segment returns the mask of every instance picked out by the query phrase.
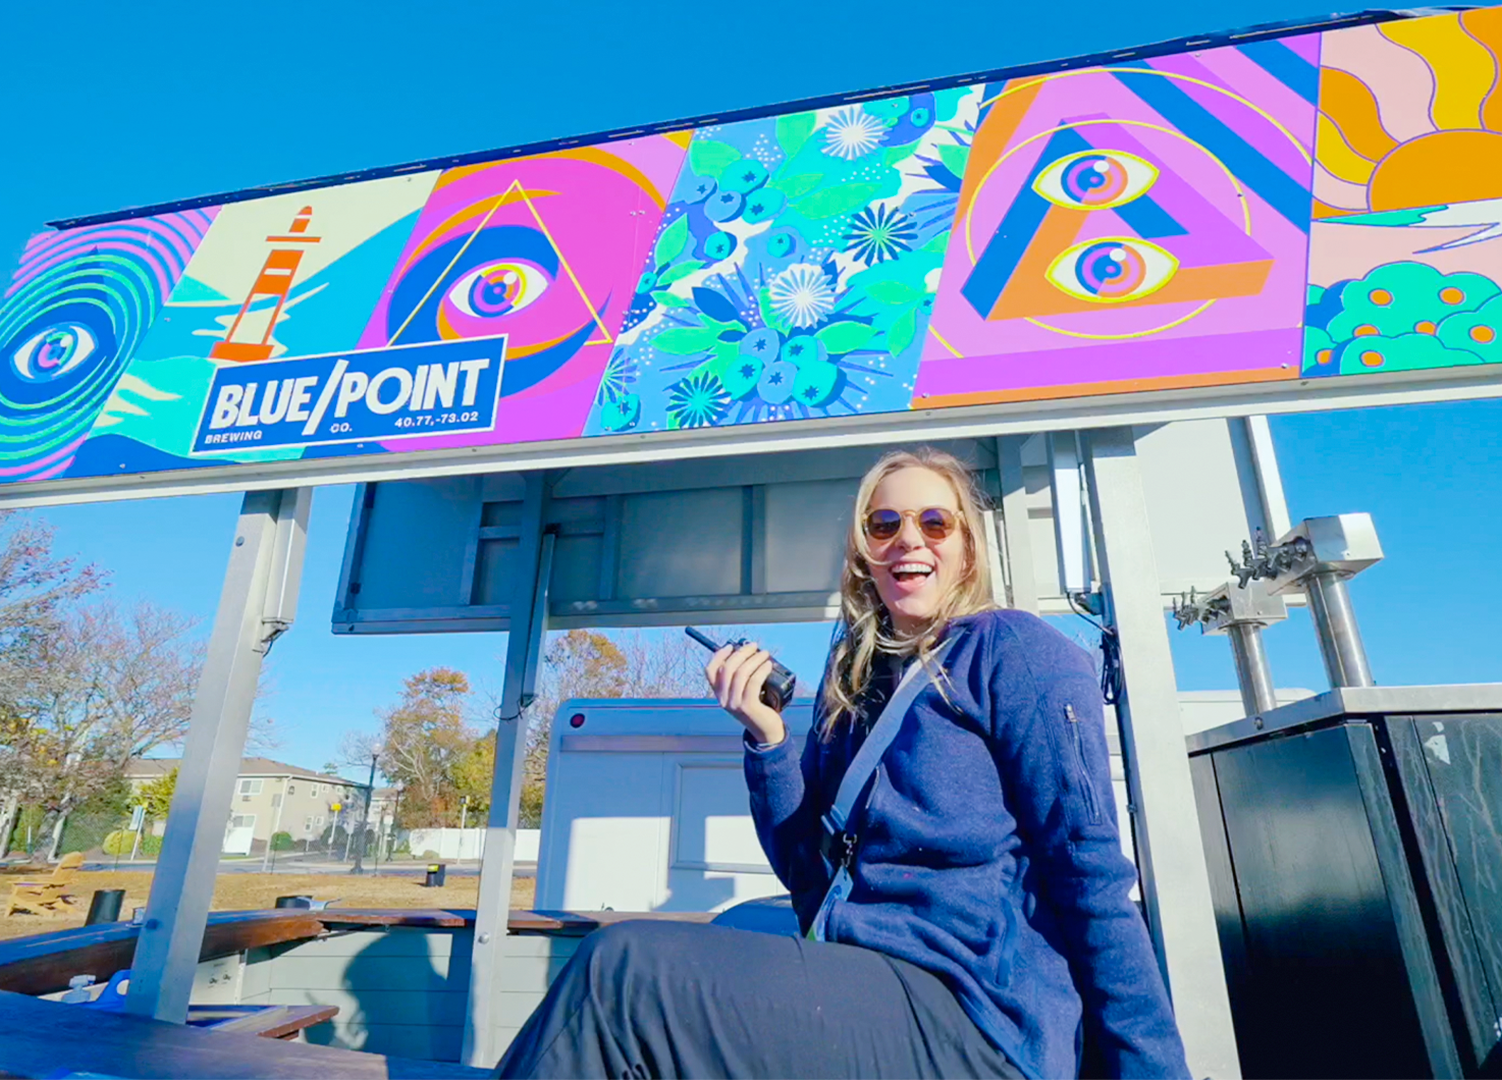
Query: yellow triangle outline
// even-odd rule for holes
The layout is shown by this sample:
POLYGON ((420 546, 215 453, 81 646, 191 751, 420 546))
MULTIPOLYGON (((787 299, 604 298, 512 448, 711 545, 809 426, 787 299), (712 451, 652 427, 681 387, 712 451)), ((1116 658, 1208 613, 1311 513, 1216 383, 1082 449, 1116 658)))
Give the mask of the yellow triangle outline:
POLYGON ((604 338, 586 341, 584 345, 613 344, 614 339, 582 287, 567 257, 555 240, 539 212, 518 179, 514 179, 506 190, 494 198, 495 202, 450 261, 388 341, 388 347, 395 344, 397 339, 431 297, 500 207, 509 202, 514 190, 528 209, 551 248, 557 256, 577 294, 604 338))

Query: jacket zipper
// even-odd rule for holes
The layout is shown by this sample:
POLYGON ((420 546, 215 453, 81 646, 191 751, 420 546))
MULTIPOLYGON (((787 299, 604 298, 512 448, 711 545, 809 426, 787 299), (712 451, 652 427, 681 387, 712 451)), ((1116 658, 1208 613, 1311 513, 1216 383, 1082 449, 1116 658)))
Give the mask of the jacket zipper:
POLYGON ((1065 704, 1064 709, 1071 733, 1075 764, 1090 823, 1099 824, 1100 816, 1095 788, 1085 766, 1083 747, 1083 738, 1078 718, 1071 704, 1065 704))

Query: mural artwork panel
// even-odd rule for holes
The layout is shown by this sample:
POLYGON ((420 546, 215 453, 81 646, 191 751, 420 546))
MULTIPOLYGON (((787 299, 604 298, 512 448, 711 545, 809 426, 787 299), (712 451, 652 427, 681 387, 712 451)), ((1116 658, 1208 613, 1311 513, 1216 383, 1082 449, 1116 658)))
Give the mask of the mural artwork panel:
POLYGON ((138 388, 135 378, 123 375, 217 213, 215 209, 190 211, 34 236, 0 301, 0 481, 41 480, 68 474, 96 419, 104 430, 116 420, 100 413, 117 388, 138 388))
POLYGON ((495 429, 489 435, 437 436, 408 443, 406 449, 421 449, 580 436, 596 392, 619 349, 623 326, 639 315, 638 283, 690 138, 686 132, 453 170, 442 175, 360 340, 364 348, 505 334, 505 368, 495 429))
POLYGON ((1297 377, 1309 216, 1319 38, 1312 35, 1009 81, 988 86, 923 353, 914 405, 962 404, 1297 377))
POLYGON ((960 88, 696 130, 624 328, 589 419, 588 434, 680 429, 906 409, 975 127, 979 89, 960 88))
POLYGON ((271 372, 287 359, 353 349, 390 269, 438 173, 431 172, 233 203, 221 208, 105 406, 70 475, 108 475, 120 472, 199 467, 227 461, 288 460, 305 456, 300 444, 259 450, 261 422, 280 423, 299 410, 292 381, 271 372), (247 436, 224 452, 200 457, 199 422, 211 405, 211 389, 225 369, 245 376, 235 422, 226 430, 247 436))
POLYGON ((1502 363, 1502 88, 1498 76, 1502 45, 1502 9, 1493 8, 1328 33, 1323 55, 1303 373, 1315 377, 1502 363))
POLYGON ((1320 387, 1493 377, 1502 361, 1502 7, 1407 18, 1050 72, 644 134, 513 158, 256 197, 38 235, 0 295, 0 483, 141 475, 170 470, 481 447, 1180 389, 1263 383, 1275 401, 1320 387))

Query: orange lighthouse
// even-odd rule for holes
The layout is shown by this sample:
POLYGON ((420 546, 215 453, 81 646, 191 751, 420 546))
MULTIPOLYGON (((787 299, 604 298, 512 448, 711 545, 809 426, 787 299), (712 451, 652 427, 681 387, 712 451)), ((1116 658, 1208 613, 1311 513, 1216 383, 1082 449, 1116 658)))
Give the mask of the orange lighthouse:
POLYGON ((224 339, 216 343, 210 351, 210 358, 238 362, 268 360, 274 348, 272 340, 277 321, 284 307, 305 249, 299 245, 319 243, 320 237, 307 235, 313 208, 305 206, 296 215, 286 235, 273 235, 266 238, 268 243, 280 245, 270 252, 224 339), (274 297, 274 303, 261 331, 259 340, 238 340, 242 329, 247 330, 246 337, 253 338, 255 325, 260 321, 252 316, 250 327, 243 326, 253 304, 262 297, 274 297))

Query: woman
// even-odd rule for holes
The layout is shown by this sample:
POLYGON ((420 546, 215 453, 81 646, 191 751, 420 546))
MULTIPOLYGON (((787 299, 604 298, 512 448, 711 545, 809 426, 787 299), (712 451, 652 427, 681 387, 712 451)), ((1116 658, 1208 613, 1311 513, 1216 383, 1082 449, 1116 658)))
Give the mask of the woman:
POLYGON ((745 769, 758 836, 810 940, 675 923, 625 922, 588 938, 501 1063, 501 1076, 1075 1076, 1085 1035, 1108 1076, 1188 1076, 1183 1051, 1143 921, 1128 895, 1136 873, 1119 846, 1098 685, 1089 656, 1033 615, 992 609, 978 506, 967 470, 949 454, 925 450, 887 454, 862 478, 847 546, 839 630, 801 759, 780 716, 759 697, 772 659, 753 644, 719 650, 705 668, 716 698, 745 728, 745 769), (873 727, 895 733, 842 831, 824 823, 851 761, 873 727), (915 697, 878 725, 888 699, 915 697), (844 866, 848 896, 829 893, 844 866))

